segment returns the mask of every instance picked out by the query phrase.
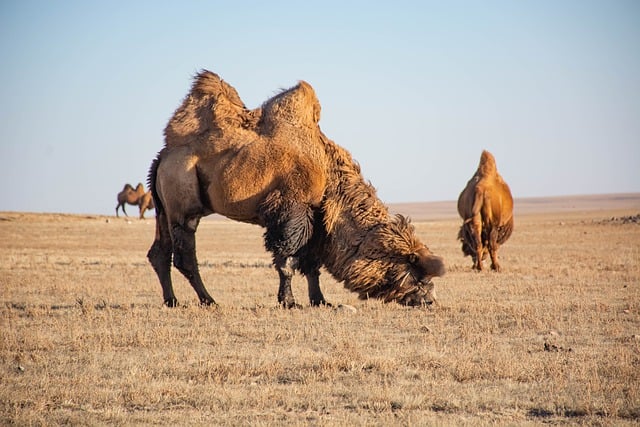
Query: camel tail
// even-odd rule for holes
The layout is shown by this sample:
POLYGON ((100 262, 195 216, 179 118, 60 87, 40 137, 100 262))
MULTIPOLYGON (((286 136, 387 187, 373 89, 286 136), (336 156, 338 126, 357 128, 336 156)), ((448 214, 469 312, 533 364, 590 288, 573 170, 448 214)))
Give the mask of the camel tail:
POLYGON ((462 243, 462 251, 465 256, 473 256, 474 252, 475 251, 471 248, 475 248, 475 239, 472 234, 470 228, 469 224, 465 222, 461 227, 458 234, 458 238, 462 243))
POLYGON ((147 179, 147 183, 152 195, 153 200, 155 207, 156 212, 156 216, 163 213, 164 209, 156 189, 156 185, 157 171, 161 160, 161 156, 162 152, 160 152, 153 161, 150 167, 147 179))

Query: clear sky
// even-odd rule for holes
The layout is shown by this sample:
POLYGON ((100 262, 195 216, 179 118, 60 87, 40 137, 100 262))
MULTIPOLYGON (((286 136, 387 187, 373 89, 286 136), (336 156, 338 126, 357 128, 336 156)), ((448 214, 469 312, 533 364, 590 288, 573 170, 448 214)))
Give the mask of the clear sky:
POLYGON ((640 191, 640 0, 404 1, 386 2, 326 0, 319 2, 245 1, 56 1, 0 0, 0 210, 113 214, 117 195, 125 183, 145 182, 150 161, 161 148, 163 127, 190 88, 192 76, 202 68, 214 71, 236 88, 248 108, 254 108, 279 91, 304 79, 314 87, 322 105, 321 128, 329 137, 349 150, 385 202, 455 200, 475 170, 483 148, 492 152, 515 197, 527 197, 640 191))

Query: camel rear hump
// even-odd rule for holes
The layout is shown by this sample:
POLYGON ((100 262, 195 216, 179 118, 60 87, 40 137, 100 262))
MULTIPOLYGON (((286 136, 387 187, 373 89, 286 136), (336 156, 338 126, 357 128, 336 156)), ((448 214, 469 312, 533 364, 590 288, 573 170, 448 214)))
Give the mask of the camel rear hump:
POLYGON ((306 130, 315 129, 320 119, 320 115, 321 109, 319 101, 312 86, 304 81, 300 81, 297 85, 284 91, 265 102, 262 107, 262 116, 259 123, 259 133, 266 136, 271 136, 282 130, 298 129, 299 130, 308 129, 306 130))

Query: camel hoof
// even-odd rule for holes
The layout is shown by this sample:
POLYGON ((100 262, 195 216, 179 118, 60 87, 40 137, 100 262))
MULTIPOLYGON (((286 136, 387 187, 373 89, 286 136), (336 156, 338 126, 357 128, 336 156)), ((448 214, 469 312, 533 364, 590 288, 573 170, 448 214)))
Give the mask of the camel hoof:
POLYGON ((178 306, 178 302, 176 298, 171 298, 164 301, 164 305, 170 308, 173 308, 178 306))
POLYGON ((320 300, 322 301, 311 301, 310 304, 313 307, 328 307, 330 308, 334 306, 330 303, 324 300, 320 300))
POLYGON ((285 309, 301 309, 303 308, 302 305, 298 304, 294 301, 286 302, 287 301, 282 301, 281 303, 280 301, 280 306, 285 309))

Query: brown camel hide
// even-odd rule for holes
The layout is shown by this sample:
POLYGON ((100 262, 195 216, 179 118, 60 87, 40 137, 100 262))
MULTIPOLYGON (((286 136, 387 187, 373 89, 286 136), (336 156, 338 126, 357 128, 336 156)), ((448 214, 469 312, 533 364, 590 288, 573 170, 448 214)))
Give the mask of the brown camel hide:
POLYGON ((482 264, 488 253, 492 263, 491 268, 497 271, 501 270, 497 254, 499 246, 509 238, 513 230, 513 199, 509 187, 497 171, 496 163, 492 154, 485 150, 482 154, 477 171, 467 184, 458 199, 458 211, 463 221, 458 237, 462 242, 462 249, 465 256, 471 256, 474 264, 473 269, 482 270, 482 264))

